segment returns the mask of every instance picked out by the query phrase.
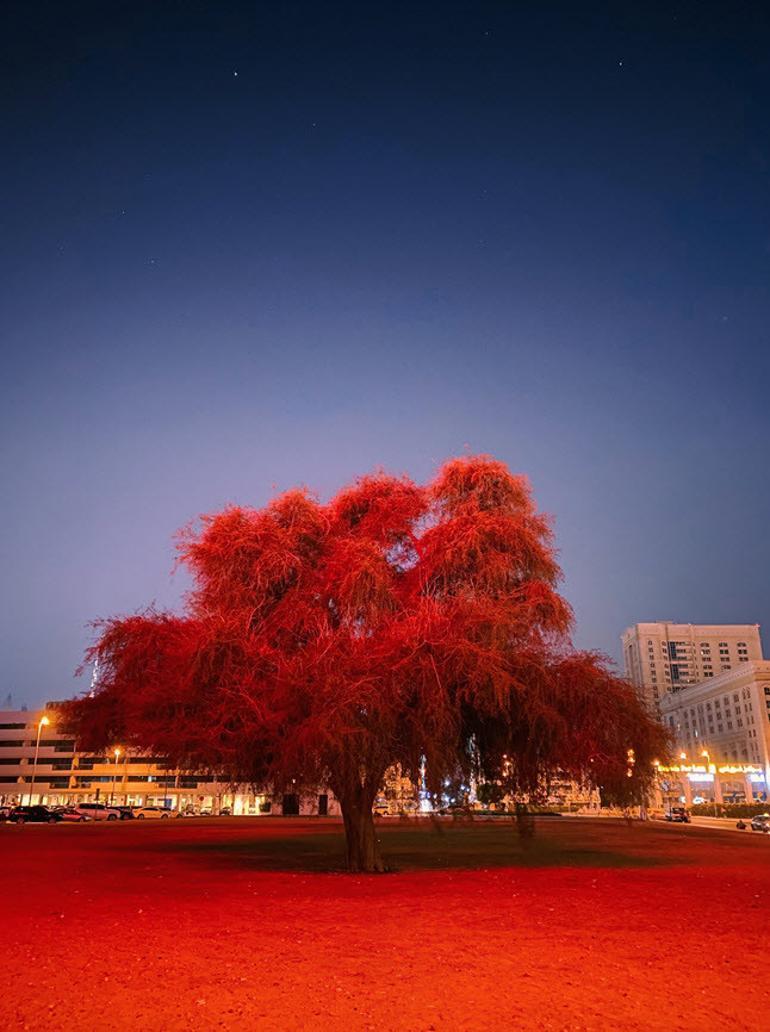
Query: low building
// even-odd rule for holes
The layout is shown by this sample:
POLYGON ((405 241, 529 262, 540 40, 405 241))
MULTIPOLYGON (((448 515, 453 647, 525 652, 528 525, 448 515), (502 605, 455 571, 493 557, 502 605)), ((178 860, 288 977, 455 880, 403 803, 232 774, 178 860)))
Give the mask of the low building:
POLYGON ((329 791, 311 795, 290 792, 276 796, 266 791, 258 792, 247 786, 225 784, 211 774, 177 770, 162 758, 120 749, 100 756, 78 752, 75 741, 56 729, 56 704, 50 704, 44 711, 0 710, 0 803, 38 803, 60 805, 99 801, 125 805, 160 805, 176 811, 204 810, 216 813, 227 806, 234 815, 284 814, 289 815, 330 815, 339 813, 338 803, 329 791))
POLYGON ((767 800, 770 781, 770 660, 748 661, 697 683, 664 694, 660 700, 660 712, 664 723, 674 736, 679 763, 662 774, 662 778, 681 786, 681 795, 718 800, 733 798, 767 800))

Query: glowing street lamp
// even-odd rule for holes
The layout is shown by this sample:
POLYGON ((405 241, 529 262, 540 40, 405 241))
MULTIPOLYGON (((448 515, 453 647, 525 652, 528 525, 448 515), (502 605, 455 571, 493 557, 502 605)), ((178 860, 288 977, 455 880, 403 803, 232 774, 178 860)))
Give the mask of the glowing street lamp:
MULTIPOLYGON (((714 816, 718 817, 717 798, 717 780, 718 774, 715 766, 714 775, 714 816)), ((705 749, 700 753, 706 760, 707 771, 710 771, 711 763, 709 751, 705 749)))
POLYGON ((38 726, 32 773, 29 792, 28 805, 32 806, 32 792, 34 785, 36 773, 41 735, 43 727, 50 724, 49 718, 44 714, 39 721, 38 726))
POLYGON ((115 763, 113 770, 112 785, 112 789, 110 797, 110 805, 112 805, 114 797, 116 776, 118 761, 122 751, 119 747, 115 747, 114 751, 115 763))

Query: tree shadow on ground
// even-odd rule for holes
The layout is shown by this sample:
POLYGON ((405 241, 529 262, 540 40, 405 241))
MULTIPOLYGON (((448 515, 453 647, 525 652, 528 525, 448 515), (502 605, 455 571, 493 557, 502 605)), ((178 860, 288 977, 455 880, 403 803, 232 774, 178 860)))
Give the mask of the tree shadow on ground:
MULTIPOLYGON (((421 821, 378 827, 382 853, 390 869, 399 872, 482 869, 508 867, 537 868, 569 867, 590 868, 629 868, 654 867, 691 862, 692 857, 671 852, 671 838, 663 833, 665 849, 660 849, 659 834, 645 834, 646 829, 611 826, 605 821, 602 828, 554 826, 539 827, 533 838, 521 839, 512 823, 490 827, 483 824, 447 825, 438 830, 421 821)), ((158 842, 157 849, 216 867, 279 872, 332 873, 344 870, 344 836, 341 829, 325 826, 300 834, 273 828, 270 835, 251 834, 239 828, 235 834, 172 842, 158 842)))

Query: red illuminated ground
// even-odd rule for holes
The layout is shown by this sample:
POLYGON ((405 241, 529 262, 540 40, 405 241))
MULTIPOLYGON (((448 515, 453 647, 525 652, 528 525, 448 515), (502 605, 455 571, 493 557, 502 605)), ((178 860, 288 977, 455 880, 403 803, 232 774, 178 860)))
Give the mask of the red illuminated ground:
POLYGON ((268 1030, 487 1030, 532 1029, 714 1030, 767 1029, 770 1011, 770 837, 655 824, 630 827, 609 820, 541 819, 534 844, 525 851, 509 823, 452 827, 381 822, 383 845, 400 873, 365 878, 331 873, 341 849, 340 827, 332 821, 249 818, 76 826, 0 826, 2 978, 0 1024, 3 1029, 200 1030, 229 1028, 268 1030))

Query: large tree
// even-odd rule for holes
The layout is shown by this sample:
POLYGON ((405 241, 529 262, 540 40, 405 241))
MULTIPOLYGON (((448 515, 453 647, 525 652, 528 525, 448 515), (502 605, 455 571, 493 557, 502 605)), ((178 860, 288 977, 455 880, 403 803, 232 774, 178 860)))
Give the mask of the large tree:
POLYGON ((289 491, 259 510, 235 506, 207 517, 180 538, 180 556, 195 577, 184 616, 155 612, 103 621, 88 659, 99 661, 94 691, 70 704, 69 717, 83 748, 99 749, 117 741, 167 756, 179 767, 213 771, 233 781, 281 787, 330 785, 341 805, 350 871, 383 871, 372 816, 372 805, 387 769, 396 762, 416 783, 423 768, 433 788, 459 770, 493 781, 504 772, 509 790, 532 794, 540 790, 550 771, 639 795, 652 773, 652 759, 664 746, 664 735, 626 682, 614 676, 599 655, 574 652, 568 639, 572 611, 555 589, 560 576, 548 519, 535 511, 527 480, 486 456, 450 460, 427 487, 380 473, 363 477, 324 505, 305 490, 289 491))

